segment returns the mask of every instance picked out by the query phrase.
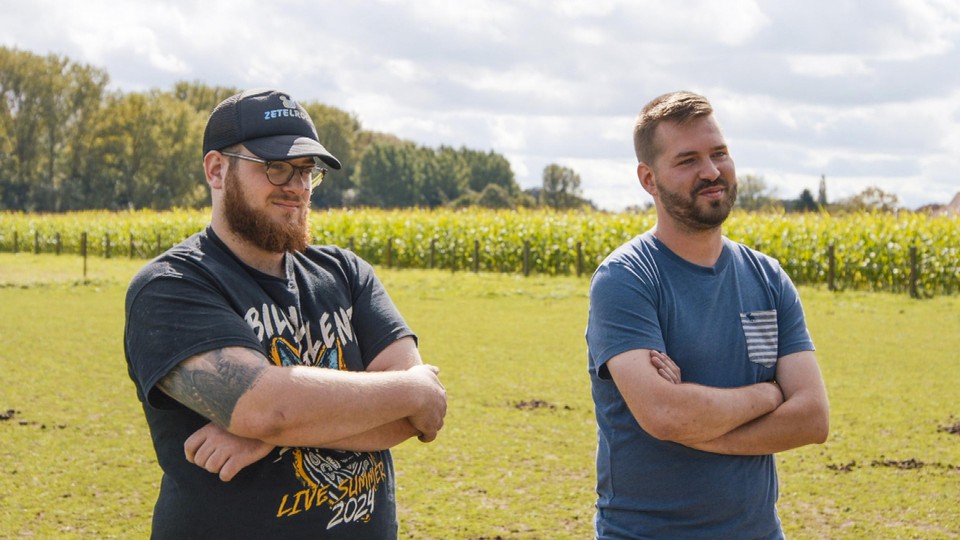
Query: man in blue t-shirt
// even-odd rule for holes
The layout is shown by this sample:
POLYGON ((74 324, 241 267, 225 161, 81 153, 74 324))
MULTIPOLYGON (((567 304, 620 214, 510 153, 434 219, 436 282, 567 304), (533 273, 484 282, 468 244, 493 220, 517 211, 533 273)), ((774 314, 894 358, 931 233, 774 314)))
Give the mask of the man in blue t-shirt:
POLYGON ((829 420, 827 396, 796 289, 775 259, 724 238, 721 227, 736 201, 737 183, 734 163, 708 100, 690 92, 676 92, 653 99, 640 113, 633 133, 641 186, 653 197, 657 212, 656 226, 618 248, 602 264, 592 278, 587 332, 589 366, 598 427, 596 536, 601 539, 642 538, 783 538, 776 507, 778 485, 773 453, 827 440, 829 420))
POLYGON ((422 364, 414 336, 369 265, 351 252, 332 246, 311 246, 308 222, 311 191, 322 179, 327 167, 340 168, 340 162, 320 144, 314 124, 305 109, 283 92, 267 89, 241 92, 222 101, 210 115, 203 139, 203 166, 213 199, 210 225, 146 265, 132 281, 127 293, 124 343, 128 370, 140 398, 163 475, 153 517, 151 539, 232 538, 390 539, 398 536, 394 468, 389 448, 415 436, 425 443, 435 439, 446 414, 446 395, 436 367, 422 364))

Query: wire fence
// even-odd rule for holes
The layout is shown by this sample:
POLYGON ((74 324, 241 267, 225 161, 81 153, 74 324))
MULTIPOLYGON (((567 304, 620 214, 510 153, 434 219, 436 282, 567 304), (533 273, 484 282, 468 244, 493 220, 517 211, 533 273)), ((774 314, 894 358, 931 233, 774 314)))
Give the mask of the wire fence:
MULTIPOLYGON (((434 236, 417 240, 390 237, 380 238, 368 236, 337 238, 327 235, 323 240, 348 248, 372 264, 392 268, 414 268, 459 271, 588 276, 615 246, 601 246, 579 239, 526 239, 521 242, 485 241, 481 238, 466 239, 434 236)), ((955 250, 924 250, 916 245, 887 244, 887 253, 883 256, 845 251, 830 243, 821 251, 807 251, 808 257, 799 257, 791 253, 778 253, 775 246, 768 247, 765 252, 778 260, 797 285, 824 285, 831 290, 871 290, 904 293, 916 298, 960 293, 960 263, 955 250)), ((164 236, 160 231, 147 235, 139 235, 107 232, 94 236, 85 231, 66 234, 60 231, 45 235, 36 230, 29 236, 14 230, 5 233, 0 230, 0 251, 40 254, 77 254, 83 257, 85 278, 88 257, 144 259, 158 256, 184 238, 164 236)), ((756 242, 754 247, 762 249, 762 242, 756 242)))

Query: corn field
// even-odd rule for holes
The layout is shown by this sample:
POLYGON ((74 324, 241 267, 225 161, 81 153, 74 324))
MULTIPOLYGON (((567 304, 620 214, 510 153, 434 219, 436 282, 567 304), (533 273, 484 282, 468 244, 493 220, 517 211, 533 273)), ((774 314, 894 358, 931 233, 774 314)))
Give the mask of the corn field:
MULTIPOLYGON (((373 264, 397 268, 433 268, 460 271, 589 275, 611 250, 655 224, 655 213, 627 213, 466 210, 397 210, 360 209, 312 212, 311 229, 316 243, 330 243, 348 247, 373 264)), ((724 226, 725 235, 777 258, 796 283, 846 289, 906 292, 914 286, 919 297, 960 293, 960 217, 930 217, 923 214, 771 214, 734 212, 724 226)), ((143 258, 152 257, 206 226, 210 210, 176 210, 172 211, 84 212, 61 214, 0 213, 0 252, 84 254, 90 256, 143 258)))

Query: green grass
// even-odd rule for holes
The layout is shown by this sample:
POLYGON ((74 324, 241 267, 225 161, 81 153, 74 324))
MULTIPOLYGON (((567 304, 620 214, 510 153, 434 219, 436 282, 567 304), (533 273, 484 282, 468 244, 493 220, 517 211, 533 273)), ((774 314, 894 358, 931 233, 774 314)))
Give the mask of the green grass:
MULTIPOLYGON (((389 291, 420 339, 424 360, 438 365, 450 399, 446 426, 436 442, 426 445, 410 440, 395 450, 402 537, 419 539, 590 538, 593 512, 595 431, 583 336, 587 305, 587 279, 418 271, 379 271, 389 291)), ((0 412, 16 410, 11 419, 0 421, 0 538, 146 538, 160 474, 122 354, 123 297, 127 281, 143 261, 90 259, 86 279, 80 257, 0 253, 0 412)), ((960 378, 955 373, 960 345, 960 296, 919 300, 882 293, 834 293, 804 287, 801 292, 831 400, 832 431, 828 443, 779 454, 781 518, 790 539, 960 538, 960 436, 942 429, 960 422, 960 378)))

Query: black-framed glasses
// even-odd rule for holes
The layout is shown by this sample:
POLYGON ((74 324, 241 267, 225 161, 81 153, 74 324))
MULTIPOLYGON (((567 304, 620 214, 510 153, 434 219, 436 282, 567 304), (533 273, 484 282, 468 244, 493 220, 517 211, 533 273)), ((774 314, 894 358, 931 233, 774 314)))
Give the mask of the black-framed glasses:
POLYGON ((265 168, 265 172, 268 180, 271 184, 279 187, 287 184, 293 179, 295 172, 300 180, 305 173, 309 175, 311 188, 315 188, 322 182, 328 169, 315 165, 302 167, 293 165, 286 161, 273 161, 265 160, 251 156, 235 153, 221 151, 220 153, 224 155, 258 163, 263 164, 265 168))

